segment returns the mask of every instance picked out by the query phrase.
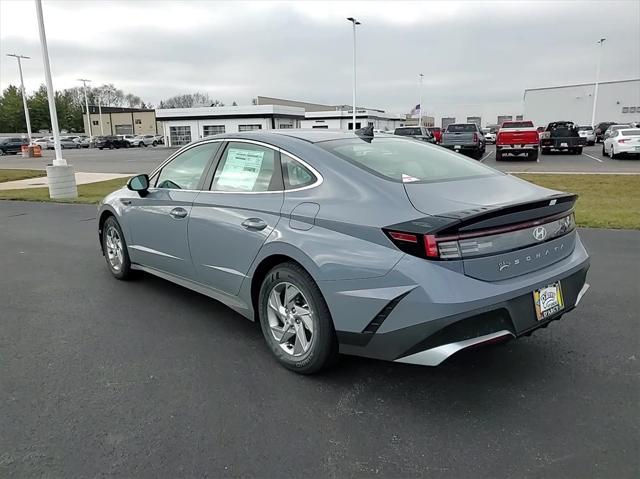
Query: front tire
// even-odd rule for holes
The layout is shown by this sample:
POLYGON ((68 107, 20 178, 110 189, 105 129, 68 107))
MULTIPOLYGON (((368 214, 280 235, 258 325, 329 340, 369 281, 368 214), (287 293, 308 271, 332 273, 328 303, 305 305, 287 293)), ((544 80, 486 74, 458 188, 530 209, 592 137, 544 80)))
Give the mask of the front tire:
POLYGON ((325 301, 317 285, 310 275, 298 264, 287 262, 274 267, 266 276, 262 283, 258 300, 259 318, 263 335, 271 351, 281 365, 297 373, 310 374, 320 371, 334 363, 338 356, 338 347, 332 319, 325 301))
POLYGON ((109 270, 114 277, 121 280, 128 279, 132 274, 131 264, 125 239, 121 228, 118 222, 114 216, 110 216, 104 223, 102 231, 102 247, 104 256, 109 270))
POLYGON ((540 153, 543 155, 548 155, 550 153, 550 149, 548 148, 541 148, 540 153))

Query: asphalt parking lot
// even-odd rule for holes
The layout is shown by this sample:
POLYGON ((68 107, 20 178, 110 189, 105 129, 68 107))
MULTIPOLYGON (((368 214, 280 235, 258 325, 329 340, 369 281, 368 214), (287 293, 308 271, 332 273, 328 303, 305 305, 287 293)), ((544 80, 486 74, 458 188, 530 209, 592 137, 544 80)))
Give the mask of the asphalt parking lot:
POLYGON ((0 202, 0 297, 0 476, 5 477, 345 477, 596 477, 635 478, 640 468, 639 295, 637 278, 640 241, 639 231, 581 230, 581 235, 593 259, 588 281, 592 286, 579 308, 531 337, 454 356, 440 367, 430 368, 343 357, 338 367, 322 375, 303 378, 276 365, 261 338, 259 328, 217 302, 146 274, 129 283, 112 280, 98 251, 94 206, 0 202))
MULTIPOLYGON (((513 157, 505 161, 495 162, 495 146, 487 145, 486 153, 481 161, 490 166, 507 172, 573 172, 596 173, 633 173, 640 174, 640 159, 622 159, 612 160, 601 155, 601 145, 585 147, 582 155, 571 155, 564 153, 554 153, 550 155, 540 155, 537 163, 513 157)), ((161 147, 134 148, 114 150, 83 149, 79 150, 64 150, 64 156, 67 161, 75 166, 77 172, 128 173, 133 174, 151 171, 177 149, 161 147)), ((27 168, 44 169, 54 158, 54 151, 46 150, 43 158, 24 159, 17 156, 0 156, 0 168, 27 168)))

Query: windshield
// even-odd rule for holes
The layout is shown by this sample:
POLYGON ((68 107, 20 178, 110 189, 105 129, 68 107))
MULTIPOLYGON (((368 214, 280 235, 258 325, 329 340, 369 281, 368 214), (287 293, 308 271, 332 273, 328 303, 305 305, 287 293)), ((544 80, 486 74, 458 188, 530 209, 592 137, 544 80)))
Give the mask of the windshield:
POLYGON ((532 122, 530 121, 521 121, 517 122, 507 122, 503 124, 502 128, 529 128, 534 126, 532 122))
POLYGON ((452 124, 447 127, 447 132, 476 132, 476 125, 474 124, 452 124))
POLYGON ((401 136, 405 136, 422 135, 421 129, 419 128, 400 128, 395 130, 394 134, 401 136))
POLYGON ((343 159, 371 173, 389 180, 405 182, 434 182, 452 180, 472 177, 498 175, 498 172, 473 160, 467 158, 443 148, 420 141, 386 138, 374 138, 370 143, 359 139, 335 140, 317 143, 317 145, 343 159))

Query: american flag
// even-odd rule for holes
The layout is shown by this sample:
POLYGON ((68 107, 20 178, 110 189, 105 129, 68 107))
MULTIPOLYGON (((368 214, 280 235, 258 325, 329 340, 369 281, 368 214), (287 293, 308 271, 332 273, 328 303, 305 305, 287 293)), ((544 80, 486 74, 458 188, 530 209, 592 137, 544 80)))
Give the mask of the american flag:
POLYGON ((418 104, 411 110, 410 115, 416 115, 420 113, 420 104, 418 104))

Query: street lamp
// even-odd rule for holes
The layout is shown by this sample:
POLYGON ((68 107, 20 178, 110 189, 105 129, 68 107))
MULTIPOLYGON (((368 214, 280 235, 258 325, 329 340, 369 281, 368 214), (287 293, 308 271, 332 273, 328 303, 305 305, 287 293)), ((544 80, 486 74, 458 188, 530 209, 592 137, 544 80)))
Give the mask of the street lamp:
POLYGON ((87 89, 87 85, 86 87, 87 82, 91 82, 91 80, 85 79, 80 79, 76 80, 79 81, 83 83, 83 88, 85 100, 85 104, 87 119, 88 130, 90 143, 92 142, 92 132, 90 114, 88 104, 87 89))
POLYGON ((46 37, 41 0, 35 0, 39 32, 42 54, 50 115, 51 119, 52 131, 54 138, 55 158, 52 163, 52 166, 47 166, 47 174, 50 198, 73 198, 77 197, 77 188, 73 166, 69 165, 62 157, 60 141, 60 137, 51 72, 46 37))
POLYGON ((419 75, 420 79, 420 83, 419 102, 419 126, 422 126, 422 113, 423 109, 422 100, 422 92, 423 78, 424 76, 421 72, 419 75))
POLYGON ((594 92, 593 104, 592 111, 591 126, 593 127, 595 124, 595 120, 597 100, 599 81, 600 71, 602 56, 603 45, 606 38, 602 38, 596 43, 600 45, 598 56, 597 64, 596 77, 594 92))
POLYGON ((347 20, 352 22, 353 26, 353 115, 352 119, 353 125, 353 130, 357 129, 356 128, 356 112, 357 108, 356 103, 356 26, 362 24, 353 17, 348 17, 347 20))
POLYGON ((29 140, 30 145, 32 141, 32 134, 30 122, 30 118, 28 108, 22 70, 21 65, 21 59, 30 59, 30 57, 17 54, 6 54, 10 57, 15 57, 17 60, 21 85, 21 89, 27 129, 27 132, 29 140))

